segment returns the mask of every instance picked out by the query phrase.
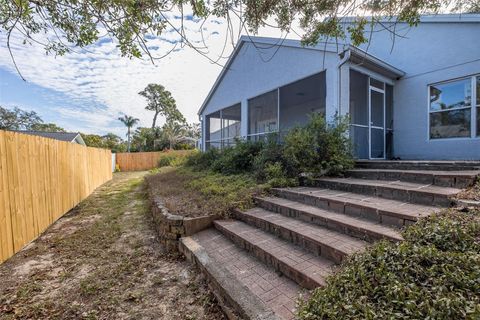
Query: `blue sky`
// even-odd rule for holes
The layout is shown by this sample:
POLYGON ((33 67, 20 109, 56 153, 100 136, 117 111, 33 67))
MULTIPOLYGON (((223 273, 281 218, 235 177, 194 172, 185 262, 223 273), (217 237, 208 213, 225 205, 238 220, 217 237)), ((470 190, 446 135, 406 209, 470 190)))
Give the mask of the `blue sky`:
MULTIPOLYGON (((53 122, 70 131, 102 134, 113 132, 124 137, 126 128, 116 119, 124 113, 141 119, 140 126, 151 126, 152 112, 144 110, 146 102, 138 93, 149 83, 160 83, 170 90, 177 102, 177 106, 189 122, 198 122, 197 111, 221 70, 220 66, 213 64, 206 58, 188 47, 181 48, 178 44, 180 38, 174 29, 169 29, 160 37, 148 36, 148 45, 152 51, 159 56, 175 48, 171 54, 153 65, 150 61, 121 57, 115 43, 108 38, 104 38, 84 50, 78 48, 64 56, 56 57, 45 54, 44 48, 36 44, 23 44, 23 37, 18 34, 13 34, 11 47, 19 69, 27 81, 22 81, 15 69, 5 44, 5 35, 0 33, 0 105, 10 107, 17 106, 26 110, 34 110, 47 122, 53 122)), ((202 26, 200 22, 187 16, 184 22, 187 35, 191 41, 199 43, 203 33, 207 46, 205 53, 211 59, 219 59, 219 64, 224 64, 242 32, 236 32, 233 39, 229 39, 225 52, 222 51, 225 42, 226 24, 217 19, 210 19, 202 26)), ((179 17, 172 16, 175 21, 179 17)), ((271 35, 267 32, 261 35, 271 35)), ((160 126, 164 120, 160 119, 160 126)))

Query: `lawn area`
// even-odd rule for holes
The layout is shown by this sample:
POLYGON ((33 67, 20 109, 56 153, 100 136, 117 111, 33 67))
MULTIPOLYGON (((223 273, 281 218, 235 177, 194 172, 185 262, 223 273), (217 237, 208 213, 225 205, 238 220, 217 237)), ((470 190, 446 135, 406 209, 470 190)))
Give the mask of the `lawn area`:
POLYGON ((405 240, 398 244, 383 241, 375 244, 364 253, 355 255, 345 263, 342 269, 328 280, 327 286, 316 290, 310 299, 301 306, 299 313, 301 319, 459 319, 480 319, 480 210, 457 210, 451 209, 424 219, 406 229, 403 233, 405 240))
POLYGON ((159 173, 147 177, 150 192, 154 195, 160 196, 171 213, 189 217, 194 217, 206 215, 218 215, 223 216, 228 215, 229 211, 234 208, 247 208, 253 206, 252 195, 264 192, 268 186, 257 184, 253 176, 248 174, 241 174, 225 175, 205 170, 197 170, 186 167, 164 167, 156 171, 159 173))
POLYGON ((223 319, 223 315, 196 270, 180 257, 166 253, 157 241, 150 220, 145 190, 142 182, 145 172, 115 173, 114 179, 98 189, 77 207, 52 225, 46 232, 20 252, 0 266, 0 319, 223 319))

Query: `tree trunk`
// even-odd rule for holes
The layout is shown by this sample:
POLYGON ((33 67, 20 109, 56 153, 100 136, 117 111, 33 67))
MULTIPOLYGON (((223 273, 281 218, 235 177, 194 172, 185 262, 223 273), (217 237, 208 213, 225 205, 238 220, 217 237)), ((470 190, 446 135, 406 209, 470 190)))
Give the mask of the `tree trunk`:
POLYGON ((130 154, 130 142, 131 144, 130 137, 130 127, 128 127, 127 136, 127 150, 130 154))
POLYGON ((155 114, 153 118, 152 127, 152 129, 154 129, 156 125, 157 115, 158 117, 159 112, 155 112, 155 114))

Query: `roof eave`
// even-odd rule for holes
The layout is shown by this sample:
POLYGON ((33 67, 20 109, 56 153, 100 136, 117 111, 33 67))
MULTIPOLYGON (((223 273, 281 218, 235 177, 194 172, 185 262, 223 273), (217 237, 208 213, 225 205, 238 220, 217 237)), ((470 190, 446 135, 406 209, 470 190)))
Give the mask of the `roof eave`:
MULTIPOLYGON (((377 69, 377 72, 392 79, 398 79, 405 76, 405 72, 364 51, 354 46, 350 46, 346 51, 350 51, 350 61, 360 64, 364 65, 369 68, 377 69)), ((342 54, 346 53, 344 51, 342 54)))

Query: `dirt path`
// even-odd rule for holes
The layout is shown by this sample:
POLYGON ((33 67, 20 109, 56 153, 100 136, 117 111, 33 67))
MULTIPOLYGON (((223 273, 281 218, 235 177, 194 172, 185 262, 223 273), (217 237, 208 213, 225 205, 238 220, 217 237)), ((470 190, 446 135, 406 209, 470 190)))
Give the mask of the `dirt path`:
POLYGON ((145 173, 116 173, 114 179, 103 186, 73 210, 50 227, 42 236, 12 258, 0 266, 0 319, 220 319, 224 317, 196 270, 179 257, 171 256, 164 252, 156 239, 150 223, 142 181, 145 173))

